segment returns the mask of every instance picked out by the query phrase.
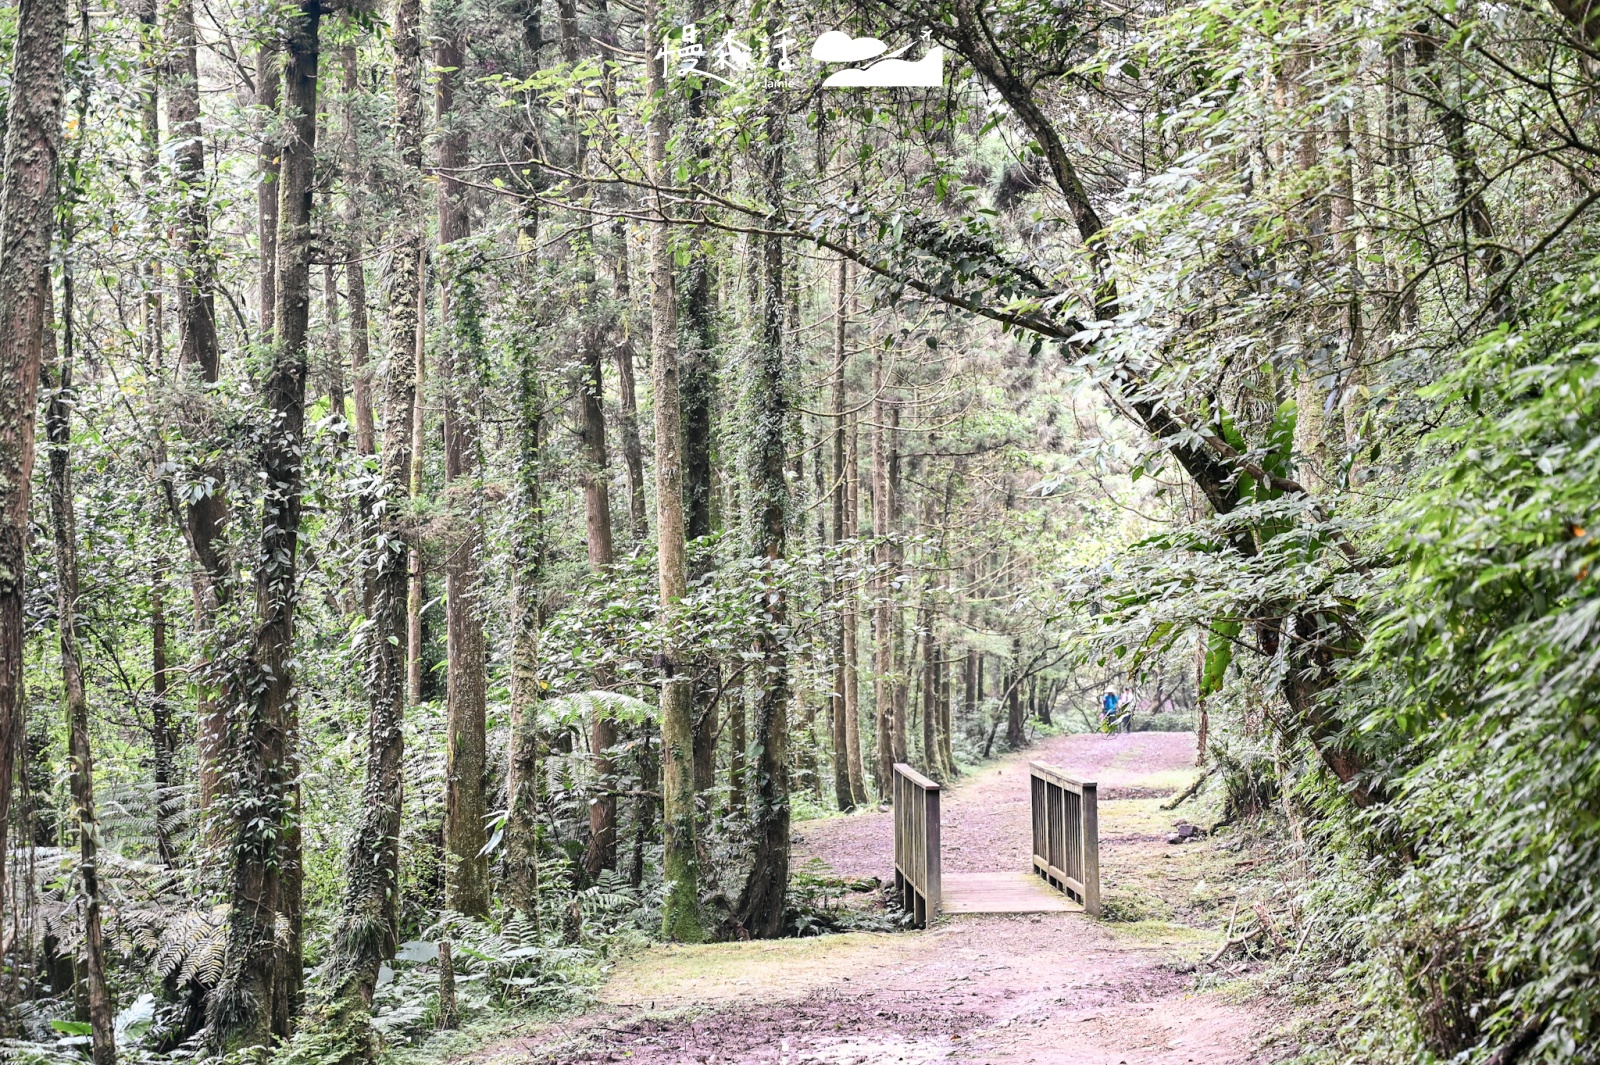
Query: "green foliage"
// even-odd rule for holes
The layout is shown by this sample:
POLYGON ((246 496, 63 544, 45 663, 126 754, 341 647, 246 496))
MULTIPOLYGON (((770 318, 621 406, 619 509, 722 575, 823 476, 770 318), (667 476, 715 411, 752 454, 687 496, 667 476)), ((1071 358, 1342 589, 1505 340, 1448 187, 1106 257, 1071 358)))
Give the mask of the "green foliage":
POLYGON ((1516 327, 1502 329, 1476 348, 1430 395, 1460 415, 1426 441, 1427 452, 1441 458, 1425 492, 1401 510, 1390 528, 1407 577, 1389 596, 1362 675, 1369 727, 1410 736, 1415 758, 1400 781, 1405 801, 1393 815, 1406 839, 1415 840, 1416 859, 1385 892, 1373 943, 1393 964, 1421 1035, 1442 1053, 1501 1045, 1526 1024, 1544 1025, 1539 1047, 1527 1060, 1571 1060, 1600 1030, 1600 982, 1593 965, 1600 939, 1594 885, 1600 881, 1600 548, 1593 532, 1600 480, 1600 270, 1592 266, 1558 287, 1516 327))

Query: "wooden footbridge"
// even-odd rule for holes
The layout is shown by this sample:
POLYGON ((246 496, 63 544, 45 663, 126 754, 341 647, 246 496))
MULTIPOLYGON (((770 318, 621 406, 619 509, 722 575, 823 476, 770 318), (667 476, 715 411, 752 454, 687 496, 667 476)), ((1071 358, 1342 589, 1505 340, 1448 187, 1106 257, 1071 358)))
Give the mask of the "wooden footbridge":
POLYGON ((926 927, 939 914, 1083 912, 1096 917, 1100 911, 1097 798, 1097 784, 1077 779, 1052 766, 1031 761, 1032 856, 1031 869, 970 873, 944 873, 941 867, 940 786, 904 764, 895 764, 892 793, 895 843, 895 880, 903 905, 919 927, 926 927))

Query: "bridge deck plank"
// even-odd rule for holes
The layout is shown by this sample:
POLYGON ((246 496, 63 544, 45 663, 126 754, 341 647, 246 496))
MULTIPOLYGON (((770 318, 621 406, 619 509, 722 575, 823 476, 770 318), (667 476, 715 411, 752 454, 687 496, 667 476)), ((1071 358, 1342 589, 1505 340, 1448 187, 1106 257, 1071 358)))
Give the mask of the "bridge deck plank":
POLYGON ((1023 872, 992 872, 970 873, 945 872, 943 876, 941 912, 949 914, 967 914, 1081 912, 1084 908, 1052 888, 1039 876, 1023 872))

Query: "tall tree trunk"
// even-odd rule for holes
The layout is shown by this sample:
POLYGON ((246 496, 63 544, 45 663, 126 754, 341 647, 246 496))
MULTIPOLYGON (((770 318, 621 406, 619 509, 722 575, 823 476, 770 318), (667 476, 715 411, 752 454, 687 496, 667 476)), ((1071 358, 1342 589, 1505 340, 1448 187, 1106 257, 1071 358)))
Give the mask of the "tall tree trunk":
MULTIPOLYGON (((606 329, 600 322, 599 297, 592 231, 583 231, 571 241, 584 308, 581 343, 582 367, 577 396, 583 466, 581 477, 584 492, 586 540, 591 571, 603 575, 615 561, 609 494, 609 475, 603 405, 603 346, 606 329)), ((589 830, 582 868, 591 882, 606 868, 617 868, 617 804, 611 752, 618 740, 614 718, 602 705, 596 704, 590 710, 589 735, 593 788, 588 805, 589 830)), ((561 47, 564 60, 575 67, 580 61, 584 42, 579 30, 576 0, 557 0, 561 47)), ((588 141, 582 116, 583 98, 572 97, 568 127, 572 137, 573 169, 581 174, 586 166, 588 141)), ((580 178, 578 195, 586 204, 593 201, 593 187, 580 178)), ((598 689, 610 686, 611 677, 598 670, 593 681, 598 689)))
POLYGON ((257 154, 258 307, 258 341, 265 345, 271 342, 276 319, 278 218, 280 207, 281 156, 286 146, 277 143, 276 120, 280 112, 282 65, 277 36, 270 29, 258 43, 255 59, 256 103, 263 126, 257 154))
POLYGON ((963 674, 963 709, 966 719, 969 723, 977 719, 977 708, 981 698, 979 690, 981 674, 980 669, 980 657, 976 649, 969 646, 965 652, 963 674))
MULTIPOLYGON (((788 735, 789 671, 783 628, 787 621, 787 599, 776 568, 785 556, 789 485, 785 467, 789 404, 786 389, 784 270, 783 238, 770 232, 762 237, 763 278, 760 332, 750 369, 751 449, 751 490, 756 552, 767 561, 762 617, 756 649, 763 667, 754 722, 755 782, 751 816, 752 866, 734 909, 734 920, 751 936, 767 939, 781 934, 789 871, 790 821, 788 735)), ((776 204, 781 196, 785 156, 785 111, 780 92, 769 103, 766 117, 765 172, 769 201, 776 204)))
MULTIPOLYGON (((905 639, 905 613, 896 591, 898 581, 887 577, 885 591, 889 604, 891 632, 890 637, 890 653, 892 684, 891 733, 891 749, 894 762, 908 762, 908 708, 910 665, 913 654, 905 639)), ((898 449, 899 407, 896 403, 889 408, 887 472, 887 498, 891 509, 889 520, 892 524, 897 516, 900 498, 901 460, 898 449)), ((904 550, 899 542, 891 540, 888 546, 890 572, 897 575, 904 571, 904 550)))
POLYGON ((519 513, 513 557, 514 603, 511 675, 511 762, 508 772, 508 808, 505 835, 505 874, 508 902, 520 912, 538 915, 539 877, 538 814, 543 743, 539 719, 538 636, 542 621, 540 599, 545 551, 542 475, 544 401, 536 352, 531 346, 520 352, 518 391, 519 426, 517 480, 519 513))
MULTIPOLYGON (((837 264, 833 308, 832 425, 832 542, 836 548, 846 539, 845 510, 848 496, 846 468, 846 429, 845 422, 848 260, 841 255, 837 264)), ((854 616, 847 602, 847 580, 835 578, 832 589, 838 606, 838 628, 833 644, 835 666, 833 690, 829 700, 834 760, 834 787, 836 803, 841 810, 854 809, 856 799, 851 782, 849 759, 849 727, 846 706, 848 685, 852 679, 845 646, 853 641, 849 630, 854 616)))
MULTIPOLYGON (((539 923, 540 855, 538 824, 542 784, 540 776, 545 746, 539 711, 538 640, 543 617, 541 597, 546 548, 543 484, 545 401, 537 347, 525 341, 517 347, 516 521, 511 555, 512 609, 510 704, 510 755, 507 768, 507 809, 504 844, 504 871, 507 902, 517 911, 531 916, 537 928, 539 923)), ((539 200, 528 196, 520 207, 520 229, 528 250, 517 265, 524 295, 535 290, 538 261, 539 200)), ((516 9, 521 19, 525 43, 536 60, 542 45, 541 0, 524 0, 516 9)), ((542 173, 534 169, 530 175, 532 184, 542 183, 542 173)))
MULTIPOLYGON (((603 576, 615 562, 609 495, 609 467, 602 400, 603 396, 602 337, 597 323, 586 325, 583 346, 583 375, 578 392, 581 442, 584 460, 583 479, 588 556, 592 572, 603 576)), ((589 725, 594 789, 588 808, 589 834, 584 859, 584 872, 592 883, 604 869, 617 869, 617 804, 614 767, 610 754, 617 741, 615 718, 598 704, 593 708, 589 725)), ((594 681, 601 687, 609 685, 611 677, 598 673, 594 681)), ((591 276, 588 286, 592 308, 595 285, 591 276)))
POLYGON ((894 664, 891 617, 891 585, 886 574, 894 556, 888 538, 892 533, 894 510, 889 473, 888 409, 883 348, 879 347, 873 367, 873 432, 871 446, 873 535, 878 542, 874 548, 875 573, 871 585, 873 601, 875 741, 876 755, 875 775, 880 800, 886 801, 891 794, 895 753, 893 747, 894 664))
POLYGON ((368 750, 360 819, 345 855, 345 883, 331 938, 318 1023, 347 1041, 346 1061, 368 1061, 374 1053, 368 1016, 380 966, 392 957, 398 942, 399 850, 403 794, 404 718, 408 695, 409 563, 407 543, 415 538, 409 506, 413 468, 413 419, 415 408, 423 262, 421 174, 422 129, 420 0, 396 0, 391 21, 396 60, 393 71, 395 101, 394 146, 401 165, 396 196, 401 204, 389 275, 388 356, 384 392, 380 488, 361 508, 368 521, 371 636, 366 643, 366 687, 369 701, 368 750))
MULTIPOLYGON (((172 710, 168 697, 167 654, 166 583, 169 560, 159 549, 152 561, 149 622, 151 639, 151 716, 152 774, 155 794, 154 821, 158 856, 166 867, 175 870, 177 859, 172 833, 178 807, 173 787, 175 737, 172 726, 172 710)), ((158 190, 160 131, 159 85, 164 68, 159 59, 157 0, 139 0, 137 12, 141 36, 141 185, 150 193, 158 190)), ((146 297, 142 337, 146 362, 152 375, 159 377, 164 370, 163 303, 161 296, 161 259, 153 254, 146 267, 146 297)), ((184 40, 184 12, 175 7, 171 15, 180 51, 184 40)), ((156 444, 157 462, 166 466, 166 442, 158 433, 156 444)), ((163 505, 172 478, 162 473, 158 505, 163 505)), ((179 68, 187 56, 174 55, 167 67, 179 68)), ((151 522, 151 532, 159 538, 160 517, 151 522)))
MULTIPOLYGON (((200 115, 194 0, 178 0, 170 10, 171 70, 168 95, 168 121, 173 157, 173 173, 179 200, 177 227, 181 257, 178 271, 179 373, 197 374, 203 387, 215 385, 222 377, 215 311, 215 265, 210 238, 210 210, 200 115)), ((213 676, 211 665, 217 654, 219 613, 233 601, 232 575, 226 539, 230 510, 225 473, 220 464, 206 463, 189 472, 190 483, 200 490, 186 493, 183 524, 192 559, 192 587, 202 652, 197 673, 199 736, 198 750, 199 806, 203 819, 216 807, 223 781, 222 760, 227 723, 226 708, 230 690, 225 678, 213 676)), ((197 435, 208 431, 203 422, 190 430, 197 435)), ((215 833, 222 826, 208 822, 208 832, 215 833)))
POLYGON ((927 774, 936 780, 942 776, 940 748, 938 736, 938 653, 933 631, 933 620, 930 587, 924 587, 918 627, 921 633, 923 668, 921 700, 922 719, 921 723, 923 764, 927 774))
MULTIPOLYGON (((693 542, 710 536, 713 530, 712 444, 715 377, 714 365, 713 267, 702 240, 698 238, 678 281, 679 307, 679 364, 683 448, 686 539, 693 542)), ((713 787, 717 731, 716 696, 720 686, 714 662, 697 662, 694 700, 693 756, 696 793, 704 793, 713 787)), ((690 147, 703 161, 709 149, 697 132, 703 108, 702 93, 692 89, 689 100, 686 131, 694 143, 690 147)), ((710 556, 702 551, 691 562, 689 577, 702 579, 710 565, 710 556)))
POLYGON ((357 46, 353 40, 342 45, 339 52, 342 77, 342 124, 341 165, 346 188, 339 213, 346 233, 343 251, 345 257, 346 297, 350 314, 350 368, 357 452, 367 457, 376 454, 376 439, 373 413, 369 329, 365 274, 360 236, 361 215, 357 190, 366 188, 365 168, 360 165, 355 100, 359 92, 357 46))
MULTIPOLYGON (((423 245, 424 235, 419 228, 417 239, 418 268, 414 280, 414 290, 406 294, 416 304, 414 312, 405 317, 412 323, 413 349, 409 362, 413 368, 410 465, 408 471, 408 493, 414 505, 422 498, 426 455, 426 379, 427 373, 426 338, 428 288, 428 265, 423 245)), ((425 561, 420 537, 413 537, 409 550, 406 641, 407 653, 407 697, 412 706, 422 702, 425 666, 423 661, 424 647, 423 613, 425 602, 425 561)), ((391 296, 391 320, 395 314, 391 296)))
POLYGON ((454 92, 463 67, 462 27, 455 24, 441 27, 433 59, 437 70, 436 121, 442 132, 439 142, 438 236, 445 281, 441 297, 445 360, 445 483, 452 513, 452 532, 445 563, 448 663, 446 808, 444 821, 446 906, 471 917, 489 914, 488 866, 485 849, 487 755, 486 722, 487 660, 479 595, 483 500, 479 462, 478 426, 485 358, 477 264, 450 248, 470 235, 470 222, 464 188, 454 173, 467 163, 467 137, 454 111, 454 92))
POLYGON ((953 752, 953 716, 951 670, 951 662, 947 649, 942 645, 936 645, 939 668, 940 730, 941 754, 944 772, 948 778, 953 779, 958 773, 953 752))
MULTIPOLYGON (((663 903, 663 936, 669 940, 694 942, 706 938, 700 902, 693 767, 693 710, 692 677, 679 672, 684 638, 681 630, 680 603, 687 590, 680 402, 672 252, 664 198, 656 191, 651 205, 658 221, 651 228, 650 265, 655 422, 658 564, 663 633, 661 697, 663 823, 664 827, 663 873, 666 891, 663 903)), ((667 110, 663 105, 652 109, 646 128, 647 179, 658 186, 666 181, 669 126, 667 110)), ((644 11, 646 55, 651 57, 664 50, 659 0, 646 0, 644 11)), ((654 98, 665 100, 667 91, 663 64, 649 58, 648 89, 654 98)))
MULTIPOLYGON (((844 672, 844 711, 849 779, 854 805, 865 804, 869 799, 865 778, 859 723, 859 656, 860 599, 856 579, 851 575, 843 584, 845 618, 843 648, 844 672)), ((844 475, 845 489, 845 535, 851 542, 851 568, 859 564, 859 549, 853 543, 859 539, 859 485, 857 424, 854 415, 850 415, 844 475)))
MULTIPOLYGON (((92 1059, 95 1065, 113 1065, 116 1057, 115 1006, 107 985, 97 857, 99 834, 93 788, 93 761, 89 730, 89 711, 75 625, 78 578, 75 511, 72 483, 70 413, 76 401, 72 380, 74 349, 72 317, 74 309, 72 268, 69 260, 63 270, 63 340, 58 361, 54 356, 54 331, 46 321, 42 345, 52 365, 45 373, 49 401, 45 417, 50 454, 50 504, 57 585, 57 621, 62 679, 69 738, 69 787, 76 815, 79 841, 78 875, 82 890, 83 966, 92 1039, 92 1059)), ((63 245, 71 245, 70 221, 63 236, 63 245)))
MULTIPOLYGON (((30 484, 35 445, 35 410, 41 369, 43 334, 48 325, 49 259, 57 199, 57 170, 64 97, 64 41, 67 6, 65 0, 19 0, 16 16, 3 166, 0 176, 0 856, 6 855, 15 757, 23 729, 24 637, 26 626, 24 603, 30 484)), ((0 911, 3 907, 7 861, 0 859, 0 911)))
POLYGON ((181 808, 175 789, 176 739, 169 693, 168 660, 168 640, 165 596, 167 585, 167 559, 159 554, 152 564, 150 600, 152 754, 155 797, 155 827, 158 857, 166 868, 176 871, 178 864, 173 832, 181 808))
POLYGON ((282 40, 287 54, 284 76, 284 112, 289 138, 280 154, 276 302, 271 364, 263 387, 270 422, 260 450, 264 485, 259 556, 256 561, 256 625, 235 710, 229 719, 228 754, 233 778, 251 801, 234 801, 233 899, 223 976, 211 1004, 211 1025, 217 1042, 227 1049, 268 1045, 273 1036, 286 1037, 301 992, 300 877, 293 630, 303 467, 314 152, 316 137, 319 5, 312 0, 287 17, 282 40), (281 915, 288 931, 280 949, 277 925, 281 915))
POLYGON ((617 247, 613 277, 613 293, 619 309, 614 349, 620 408, 619 429, 628 485, 629 535, 634 542, 642 543, 648 534, 641 439, 639 431, 634 360, 635 350, 626 309, 632 300, 626 223, 620 218, 613 223, 613 236, 617 247))
POLYGON ((1021 688, 1023 683, 1020 642, 1016 637, 1012 639, 1011 664, 1006 689, 1007 711, 1007 744, 1013 750, 1020 750, 1026 743, 1021 696, 1021 688))

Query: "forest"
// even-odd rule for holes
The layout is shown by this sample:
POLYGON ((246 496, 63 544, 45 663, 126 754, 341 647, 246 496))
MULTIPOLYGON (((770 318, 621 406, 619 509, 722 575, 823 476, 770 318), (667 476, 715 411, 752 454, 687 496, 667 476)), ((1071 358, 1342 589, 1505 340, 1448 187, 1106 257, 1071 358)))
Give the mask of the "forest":
MULTIPOLYGON (((1249 1060, 1524 1063, 1600 1059, 1600 234, 1600 12, 1576 0, 819 0, 49 0, 7 0, 0 21, 0 1060, 346 1063, 451 1059, 438 1029, 493 1033, 586 1010, 614 963, 654 944, 732 944, 904 927, 896 908, 839 909, 841 887, 795 850, 817 823, 854 823, 887 805, 897 762, 953 788, 1048 737, 1102 730, 1101 692, 1133 692, 1135 729, 1193 734, 1195 788, 1258 856, 1240 876, 1284 908, 1259 914, 1257 1018, 1293 1017, 1307 1035, 1249 1060)), ((1210 921, 1221 958, 1244 907, 1210 921)))

